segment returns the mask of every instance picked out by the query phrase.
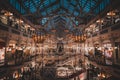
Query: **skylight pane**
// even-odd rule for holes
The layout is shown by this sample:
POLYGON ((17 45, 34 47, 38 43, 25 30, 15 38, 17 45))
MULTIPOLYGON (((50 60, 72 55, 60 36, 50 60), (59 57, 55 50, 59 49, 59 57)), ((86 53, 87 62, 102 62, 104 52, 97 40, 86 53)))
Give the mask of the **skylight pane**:
POLYGON ((87 0, 82 0, 81 3, 80 3, 82 7, 85 5, 86 1, 87 0))
POLYGON ((51 13, 52 9, 51 11, 51 8, 48 8, 47 11, 47 13, 51 13))
POLYGON ((70 6, 68 6, 68 9, 72 14, 74 10, 74 7, 70 6))
POLYGON ((59 5, 56 5, 52 6, 52 9, 55 10, 59 8, 59 5))
POLYGON ((100 4, 100 11, 102 11, 104 9, 105 5, 103 2, 100 4))
POLYGON ((77 4, 76 1, 76 0, 71 0, 71 2, 74 6, 75 5, 77 4))
POLYGON ((36 4, 40 3, 40 0, 34 0, 35 5, 36 4))
POLYGON ((23 4, 27 7, 29 7, 29 4, 31 4, 27 1, 23 4))
POLYGON ((90 4, 91 8, 92 7, 96 5, 94 1, 93 0, 90 4))
POLYGON ((42 16, 46 16, 46 12, 44 11, 45 12, 41 12, 42 16))
POLYGON ((72 6, 67 6, 72 10, 74 10, 74 7, 72 6))
POLYGON ((41 4, 40 9, 44 8, 44 6, 45 5, 41 4))
POLYGON ((91 7, 91 2, 89 1, 85 6, 89 8, 91 7))
POLYGON ((97 15, 100 11, 99 12, 99 7, 98 6, 95 10, 95 12, 97 15))
POLYGON ((50 0, 51 3, 55 2, 57 0, 50 0))
POLYGON ((20 4, 19 6, 18 2, 14 3, 17 5, 15 5, 16 9, 20 11, 20 4))
POLYGON ((30 10, 32 13, 36 11, 36 8, 35 7, 31 7, 30 10))
POLYGON ((29 6, 35 6, 32 4, 34 3, 30 1, 29 4, 29 6))
POLYGON ((61 6, 57 4, 58 5, 54 5, 57 7, 52 9, 55 10, 59 8, 61 6))
POLYGON ((90 10, 88 6, 85 6, 84 10, 85 12, 89 12, 89 10, 90 10))
POLYGON ((14 4, 15 2, 15 0, 10 0, 10 4, 14 4))
POLYGON ((42 3, 46 6, 50 5, 49 4, 49 0, 46 0, 42 3))
POLYGON ((78 16, 80 14, 76 11, 74 11, 74 16, 78 16))
POLYGON ((25 11, 22 7, 21 12, 23 15, 25 12, 25 11))
POLYGON ((67 9, 68 3, 66 0, 63 0, 63 3, 62 3, 64 7, 66 7, 67 9))
POLYGON ((103 0, 99 5, 96 9, 95 7, 95 10, 94 10, 96 14, 97 14, 103 10, 107 5, 109 2, 109 0, 103 0))

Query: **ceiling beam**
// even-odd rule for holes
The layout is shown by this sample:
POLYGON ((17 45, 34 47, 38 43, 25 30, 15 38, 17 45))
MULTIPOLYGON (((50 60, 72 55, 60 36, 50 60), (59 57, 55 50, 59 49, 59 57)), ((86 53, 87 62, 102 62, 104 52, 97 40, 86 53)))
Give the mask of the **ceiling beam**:
POLYGON ((52 13, 54 15, 59 15, 56 13, 60 11, 60 8, 59 8, 53 11, 51 13, 50 12, 48 16, 50 16, 50 14, 52 13))
MULTIPOLYGON (((77 0, 76 4, 77 3, 76 5, 74 5, 71 3, 69 2, 71 1, 67 0, 71 6, 72 5, 74 7, 74 11, 72 12, 76 11, 79 13, 80 13, 80 11, 77 7, 77 5, 81 6, 79 7, 82 8, 82 6, 79 5, 79 4, 79 0, 77 0)), ((72 14, 73 14, 74 13, 72 13, 72 14)))
POLYGON ((91 11, 95 10, 95 8, 97 8, 103 0, 98 0, 96 4, 92 9, 91 7, 91 11))
POLYGON ((95 8, 97 8, 102 1, 103 0, 98 0, 95 6, 91 8, 89 12, 87 13, 84 12, 84 16, 85 14, 88 19, 87 15, 88 16, 92 15, 91 16, 91 17, 96 15, 95 14, 90 12, 94 12, 95 8))
POLYGON ((38 4, 38 6, 36 6, 36 10, 37 8, 36 12, 32 13, 28 13, 22 16, 25 16, 23 17, 33 16, 40 15, 39 12, 39 10, 38 10, 40 6, 44 1, 45 0, 40 0, 40 2, 36 4, 38 4))
MULTIPOLYGON (((59 9, 57 9, 51 13, 54 15, 47 14, 49 15, 45 16, 46 17, 51 17, 58 14, 56 13, 61 10, 59 9)), ((42 15, 37 17, 34 19, 38 22, 44 17, 42 15)), ((31 19, 30 21, 32 21, 31 19)))
POLYGON ((79 4, 79 0, 77 0, 77 4, 80 6, 78 7, 82 7, 80 3, 79 4))
POLYGON ((63 7, 60 8, 62 9, 68 13, 72 14, 67 8, 63 7))
POLYGON ((75 8, 74 9, 72 13, 73 16, 75 10, 76 11, 79 13, 79 10, 77 9, 76 8, 77 5, 73 5, 72 2, 71 4, 69 0, 66 0, 70 3, 68 4, 71 5, 75 8))
POLYGON ((38 4, 37 8, 39 9, 41 5, 44 1, 45 0, 40 0, 39 4, 38 2, 37 4, 38 4))
MULTIPOLYGON (((80 6, 80 8, 79 13, 80 11, 79 15, 81 18, 81 14, 87 14, 83 11, 83 7, 80 5, 79 0, 77 0, 78 3, 76 4, 80 6)), ((85 2, 87 3, 88 0, 85 2)))
POLYGON ((84 9, 88 2, 92 0, 87 0, 82 8, 84 9))

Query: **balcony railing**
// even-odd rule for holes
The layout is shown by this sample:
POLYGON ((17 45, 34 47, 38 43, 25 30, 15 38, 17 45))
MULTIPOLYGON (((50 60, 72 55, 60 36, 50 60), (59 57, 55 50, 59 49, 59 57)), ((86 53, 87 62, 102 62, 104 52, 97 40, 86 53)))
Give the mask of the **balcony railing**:
POLYGON ((28 35, 24 33, 23 32, 23 36, 28 37, 28 35))
POLYGON ((0 30, 8 31, 10 29, 4 25, 0 25, 0 30))
POLYGON ((104 30, 99 33, 102 34, 108 33, 108 29, 104 30))
POLYGON ((30 32, 22 31, 18 28, 9 27, 9 26, 2 23, 0 23, 0 30, 7 31, 8 33, 8 30, 10 34, 11 33, 24 36, 25 37, 30 37, 31 36, 33 32, 28 31, 30 32))
POLYGON ((20 35, 20 32, 16 30, 12 29, 12 31, 11 29, 12 33, 20 35))
POLYGON ((97 62, 95 63, 102 65, 106 65, 105 61, 105 57, 103 56, 89 56, 88 59, 93 62, 97 62))
POLYGON ((115 25, 111 27, 111 31, 113 31, 119 29, 120 29, 120 23, 116 24, 115 25))

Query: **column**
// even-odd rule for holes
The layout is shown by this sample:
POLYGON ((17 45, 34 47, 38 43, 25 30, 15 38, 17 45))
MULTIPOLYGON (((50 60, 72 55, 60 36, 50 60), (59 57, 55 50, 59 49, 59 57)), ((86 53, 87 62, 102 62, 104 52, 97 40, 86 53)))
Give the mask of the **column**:
POLYGON ((9 35, 5 37, 6 46, 5 47, 5 62, 4 60, 5 64, 3 65, 7 66, 8 65, 7 52, 6 53, 7 49, 7 48, 9 44, 10 38, 9 40, 9 35))
MULTIPOLYGON (((105 65, 106 64, 105 59, 105 55, 104 50, 102 53, 103 57, 102 55, 103 59, 101 60, 103 65, 105 65)), ((103 42, 104 40, 100 37, 99 36, 99 41, 101 49, 102 51, 103 46, 103 42)))
POLYGON ((112 64, 114 65, 116 62, 116 55, 114 47, 115 49, 115 42, 116 38, 112 37, 108 39, 111 41, 111 42, 113 50, 112 59, 112 64))

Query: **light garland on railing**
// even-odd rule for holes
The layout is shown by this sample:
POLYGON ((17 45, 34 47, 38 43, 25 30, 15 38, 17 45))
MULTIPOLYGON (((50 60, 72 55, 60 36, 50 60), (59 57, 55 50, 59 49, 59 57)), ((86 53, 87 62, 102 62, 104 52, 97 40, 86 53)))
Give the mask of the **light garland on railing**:
POLYGON ((3 14, 6 16, 12 16, 13 14, 13 13, 7 11, 7 12, 3 14))
POLYGON ((109 16, 115 16, 117 14, 113 11, 111 11, 106 14, 109 16))

